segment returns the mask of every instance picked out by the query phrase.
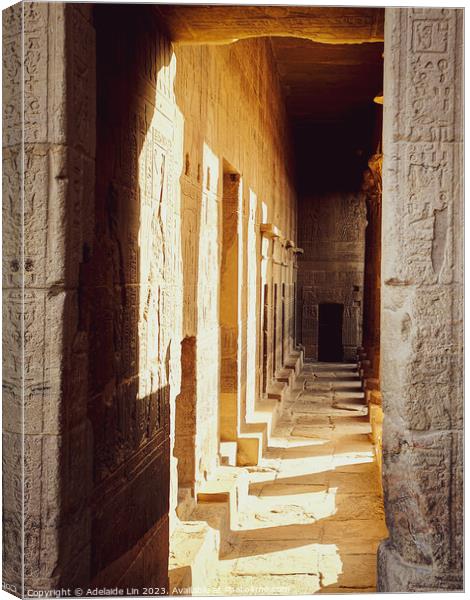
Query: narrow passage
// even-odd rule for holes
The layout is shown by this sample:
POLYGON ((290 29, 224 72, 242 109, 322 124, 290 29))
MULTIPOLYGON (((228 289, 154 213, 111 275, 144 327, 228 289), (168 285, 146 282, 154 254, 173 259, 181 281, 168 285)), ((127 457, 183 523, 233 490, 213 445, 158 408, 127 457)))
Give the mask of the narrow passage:
POLYGON ((298 594, 376 591, 376 551, 380 540, 387 536, 378 471, 373 446, 369 438, 370 427, 356 366, 342 363, 316 363, 305 365, 296 382, 296 386, 275 431, 261 465, 249 468, 249 494, 239 514, 238 530, 232 531, 216 566, 209 593, 218 595, 243 594, 298 594))

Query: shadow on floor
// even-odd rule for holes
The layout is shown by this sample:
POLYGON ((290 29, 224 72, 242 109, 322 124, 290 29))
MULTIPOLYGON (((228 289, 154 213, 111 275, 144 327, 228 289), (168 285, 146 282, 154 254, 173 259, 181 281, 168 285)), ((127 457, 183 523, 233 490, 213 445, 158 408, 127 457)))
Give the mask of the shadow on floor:
MULTIPOLYGON (((265 452, 259 468, 254 467, 249 472, 250 483, 248 500, 240 511, 239 528, 230 532, 222 542, 214 591, 226 595, 293 594, 375 592, 377 548, 381 540, 387 537, 379 478, 369 434, 370 428, 367 416, 353 411, 337 411, 327 395, 309 390, 301 404, 310 404, 311 411, 296 410, 297 401, 292 403, 278 424, 278 433, 273 433, 272 444, 265 452)), ((331 365, 319 365, 324 371, 332 372, 337 368, 331 365)), ((307 366, 303 373, 311 381, 311 366, 307 366)))
MULTIPOLYGON (((265 585, 274 578, 291 577, 307 577, 312 587, 311 593, 368 592, 375 591, 376 553, 380 540, 388 536, 384 523, 382 501, 375 468, 362 473, 357 471, 358 466, 370 465, 374 463, 358 463, 348 467, 343 466, 340 471, 332 469, 320 473, 286 477, 281 474, 272 481, 254 483, 250 491, 258 494, 247 523, 242 530, 231 532, 227 545, 229 549, 219 558, 222 562, 227 561, 233 572, 231 576, 241 586, 254 579, 265 585), (281 523, 290 519, 297 522, 281 523)), ((289 579, 291 585, 296 585, 289 579)))

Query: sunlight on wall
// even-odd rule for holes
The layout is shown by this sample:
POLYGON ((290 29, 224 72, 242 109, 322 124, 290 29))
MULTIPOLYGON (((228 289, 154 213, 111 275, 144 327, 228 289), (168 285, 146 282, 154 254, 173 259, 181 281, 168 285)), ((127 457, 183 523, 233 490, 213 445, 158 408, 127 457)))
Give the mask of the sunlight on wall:
POLYGON ((141 204, 138 240, 140 252, 140 271, 139 275, 140 291, 139 314, 139 341, 141 369, 153 371, 158 367, 160 371, 146 382, 144 388, 139 387, 139 397, 143 397, 170 383, 164 366, 169 359, 166 355, 171 337, 179 337, 181 323, 179 318, 173 318, 170 328, 169 315, 181 314, 181 307, 174 306, 178 296, 175 292, 181 285, 181 270, 179 244, 180 219, 179 202, 179 189, 174 180, 178 167, 178 159, 181 154, 181 136, 174 121, 168 118, 168 111, 174 118, 174 108, 170 103, 174 100, 173 85, 176 69, 176 59, 173 54, 170 63, 158 71, 154 113, 143 143, 138 164, 138 172, 141 204))
POLYGON ((197 307, 197 329, 198 333, 197 352, 197 415, 196 462, 198 466, 196 474, 196 484, 207 478, 214 469, 218 448, 218 439, 219 355, 219 302, 219 242, 218 231, 220 203, 218 197, 220 164, 219 159, 209 146, 204 141, 202 157, 202 192, 199 217, 200 221, 198 252, 197 307), (207 369, 208 360, 213 368, 207 369))
MULTIPOLYGON (((182 168, 182 149, 184 121, 176 107, 173 87, 176 74, 176 58, 170 47, 161 49, 163 56, 169 56, 168 64, 163 64, 157 74, 153 112, 142 146, 138 161, 138 181, 140 193, 140 223, 138 236, 139 252, 139 318, 138 337, 139 359, 139 378, 138 399, 149 399, 157 397, 158 419, 169 419, 170 439, 170 531, 174 525, 173 510, 177 501, 177 477, 176 460, 173 455, 175 412, 175 400, 181 385, 180 344, 182 332, 182 287, 180 197, 179 175, 182 168), (169 409, 169 414, 163 413, 169 409)), ((147 407, 143 407, 142 419, 146 418, 147 407)), ((150 116, 146 110, 144 119, 150 116)))

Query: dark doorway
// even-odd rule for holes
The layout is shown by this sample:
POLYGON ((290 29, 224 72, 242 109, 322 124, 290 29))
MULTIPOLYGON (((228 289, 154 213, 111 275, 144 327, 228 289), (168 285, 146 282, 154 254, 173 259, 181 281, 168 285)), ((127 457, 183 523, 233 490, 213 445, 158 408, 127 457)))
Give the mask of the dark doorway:
POLYGON ((329 303, 319 305, 318 351, 318 361, 335 362, 343 360, 342 332, 343 314, 343 304, 329 303))

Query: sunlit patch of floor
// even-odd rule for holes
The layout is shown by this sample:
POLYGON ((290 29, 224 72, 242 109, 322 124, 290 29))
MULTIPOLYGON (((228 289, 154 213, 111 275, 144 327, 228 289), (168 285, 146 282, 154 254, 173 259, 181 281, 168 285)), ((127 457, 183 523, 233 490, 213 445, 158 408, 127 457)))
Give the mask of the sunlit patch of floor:
POLYGON ((239 516, 238 528, 231 532, 225 551, 215 567, 213 580, 209 584, 208 593, 214 595, 274 595, 346 592, 354 593, 375 591, 376 553, 379 541, 387 536, 384 519, 383 504, 374 452, 369 436, 370 430, 358 377, 353 365, 309 364, 303 369, 303 389, 294 402, 288 403, 261 464, 249 469, 250 494, 244 510, 239 516))

